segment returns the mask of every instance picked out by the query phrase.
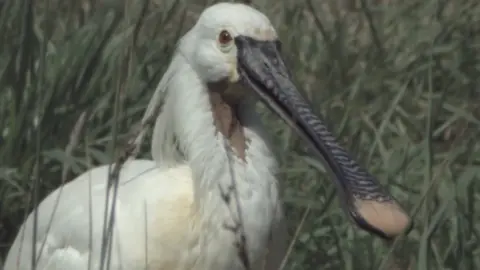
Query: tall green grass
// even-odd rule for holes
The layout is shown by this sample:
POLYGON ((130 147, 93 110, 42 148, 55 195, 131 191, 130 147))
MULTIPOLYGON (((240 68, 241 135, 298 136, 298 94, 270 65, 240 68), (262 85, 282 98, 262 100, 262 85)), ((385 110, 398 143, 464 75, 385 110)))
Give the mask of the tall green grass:
MULTIPOLYGON (((479 207, 480 139, 480 5, 474 0, 431 0, 391 1, 388 5, 378 1, 358 0, 355 8, 341 7, 337 1, 290 1, 258 0, 253 3, 269 16, 279 31, 283 44, 283 50, 296 81, 306 92, 318 112, 326 117, 340 140, 392 193, 412 214, 416 225, 408 236, 389 246, 351 225, 337 203, 332 182, 325 176, 323 165, 311 157, 297 137, 277 117, 263 109, 265 120, 273 132, 282 165, 281 182, 293 244, 285 269, 392 269, 392 264, 401 269, 480 269, 480 211, 479 207)), ((4 256, 27 213, 53 189, 94 165, 109 163, 116 158, 112 151, 123 146, 138 123, 158 81, 166 68, 176 41, 192 24, 204 6, 213 1, 158 1, 143 9, 145 1, 100 1, 86 10, 80 1, 69 4, 58 0, 16 1, 5 2, 0 15, 0 167, 0 259, 4 256)), ((148 158, 148 139, 140 154, 148 158)))

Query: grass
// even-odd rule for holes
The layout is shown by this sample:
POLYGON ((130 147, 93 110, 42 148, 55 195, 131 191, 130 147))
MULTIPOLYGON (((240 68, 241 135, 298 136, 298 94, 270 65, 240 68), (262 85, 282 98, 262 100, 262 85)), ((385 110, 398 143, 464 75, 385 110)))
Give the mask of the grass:
MULTIPOLYGON (((293 244, 285 269, 391 269, 392 257, 399 269, 480 269, 480 186, 478 182, 480 173, 480 110, 479 95, 480 5, 472 0, 455 0, 371 1, 359 0, 354 7, 340 7, 340 1, 287 1, 259 0, 254 4, 269 16, 279 31, 283 44, 283 50, 297 82, 305 91, 319 113, 323 114, 341 141, 392 193, 414 217, 415 226, 410 234, 390 246, 352 226, 338 205, 331 182, 324 173, 323 165, 309 156, 299 138, 271 113, 265 111, 264 118, 274 135, 282 163, 281 182, 293 244)), ((0 17, 0 120, 0 260, 4 256, 20 225, 35 204, 63 182, 96 165, 111 162, 114 158, 113 150, 125 144, 133 127, 137 125, 164 70, 177 40, 192 24, 204 6, 212 1, 158 1, 143 9, 143 1, 103 1, 85 8, 80 1, 68 5, 58 0, 20 1, 5 1, 0 17)), ((141 148, 141 156, 149 157, 147 141, 141 148)))

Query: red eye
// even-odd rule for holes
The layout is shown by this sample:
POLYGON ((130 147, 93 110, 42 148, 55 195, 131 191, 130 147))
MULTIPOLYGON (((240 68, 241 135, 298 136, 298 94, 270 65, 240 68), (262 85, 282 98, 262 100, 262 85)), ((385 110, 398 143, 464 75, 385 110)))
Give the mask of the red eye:
POLYGON ((224 30, 222 30, 219 35, 218 38, 219 43, 223 45, 225 45, 231 42, 233 38, 232 37, 228 31, 224 30))

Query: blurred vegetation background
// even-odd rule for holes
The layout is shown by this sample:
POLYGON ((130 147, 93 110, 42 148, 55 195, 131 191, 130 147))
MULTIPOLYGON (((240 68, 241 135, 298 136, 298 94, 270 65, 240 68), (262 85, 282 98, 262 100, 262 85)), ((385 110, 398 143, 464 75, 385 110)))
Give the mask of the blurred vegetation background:
MULTIPOLYGON (((480 65, 480 2, 473 0, 298 0, 255 0, 252 4, 268 15, 278 30, 283 42, 283 51, 296 80, 314 104, 317 111, 325 116, 340 140, 392 193, 414 217, 415 226, 408 236, 389 245, 361 231, 348 222, 334 195, 334 188, 319 162, 310 157, 298 138, 277 117, 263 109, 265 120, 273 131, 282 164, 281 183, 293 244, 285 269, 439 269, 480 269, 480 140, 480 65)), ((193 23, 205 6, 214 2, 206 0, 72 0, 8 0, 1 3, 0 21, 0 264, 25 217, 36 203, 61 184, 93 166, 112 162, 112 148, 125 142, 133 127, 137 125, 150 98, 170 59, 170 55, 178 39, 193 23)), ((149 157, 148 139, 140 155, 149 157)))

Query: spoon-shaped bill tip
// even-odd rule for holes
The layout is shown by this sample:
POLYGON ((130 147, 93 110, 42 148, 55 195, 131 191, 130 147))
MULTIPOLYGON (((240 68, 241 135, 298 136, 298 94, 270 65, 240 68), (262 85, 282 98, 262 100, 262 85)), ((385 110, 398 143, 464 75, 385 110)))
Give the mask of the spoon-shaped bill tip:
POLYGON ((356 199, 354 203, 357 213, 369 226, 379 231, 387 238, 393 238, 398 236, 404 232, 408 232, 411 228, 413 224, 410 217, 405 212, 395 201, 384 201, 368 200, 356 199))

